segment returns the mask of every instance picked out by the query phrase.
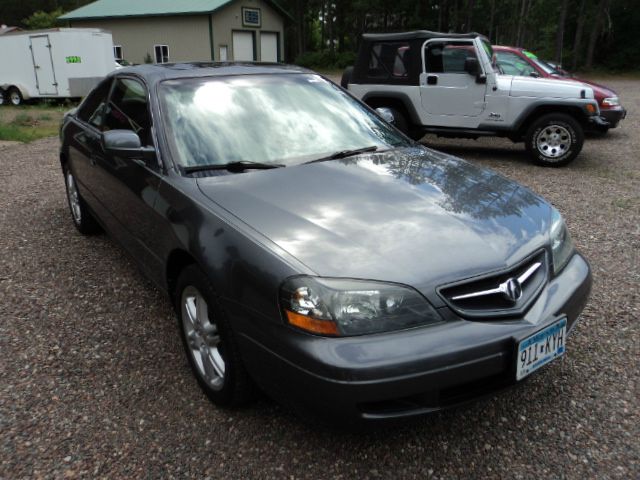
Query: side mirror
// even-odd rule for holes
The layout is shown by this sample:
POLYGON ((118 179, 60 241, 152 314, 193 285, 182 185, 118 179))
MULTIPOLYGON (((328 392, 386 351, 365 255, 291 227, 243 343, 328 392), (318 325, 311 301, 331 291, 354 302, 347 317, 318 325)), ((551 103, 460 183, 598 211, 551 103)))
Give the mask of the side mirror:
POLYGON ((155 148, 151 147, 143 147, 139 136, 133 130, 111 130, 103 133, 102 139, 104 148, 107 153, 127 158, 149 158, 155 154, 155 148))
POLYGON ((530 74, 531 77, 536 78, 540 78, 540 74, 536 71, 532 71, 530 74))
POLYGON ((395 123, 395 119, 391 109, 384 107, 380 107, 375 109, 375 110, 382 119, 388 123, 393 124, 395 123))
POLYGON ((479 64, 477 58, 473 57, 467 57, 465 60, 464 67, 464 71, 471 75, 475 76, 479 74, 480 69, 479 68, 479 64))

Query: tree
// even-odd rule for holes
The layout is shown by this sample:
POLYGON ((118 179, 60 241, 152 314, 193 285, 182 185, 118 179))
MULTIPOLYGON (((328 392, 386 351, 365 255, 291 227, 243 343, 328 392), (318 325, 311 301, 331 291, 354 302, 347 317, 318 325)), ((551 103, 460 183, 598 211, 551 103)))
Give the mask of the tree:
POLYGON ((560 15, 558 23, 556 38, 555 59, 556 63, 561 64, 562 62, 562 58, 564 39, 565 25, 568 6, 570 0, 563 0, 560 9, 560 15))
POLYGON ((26 28, 31 30, 52 28, 57 26, 57 18, 65 13, 62 8, 58 8, 50 12, 37 11, 27 18, 23 19, 22 23, 24 24, 26 28))
POLYGON ((573 58, 572 66, 572 70, 576 69, 578 65, 578 61, 580 57, 580 51, 584 24, 585 10, 586 0, 581 0, 578 14, 572 54, 573 58))

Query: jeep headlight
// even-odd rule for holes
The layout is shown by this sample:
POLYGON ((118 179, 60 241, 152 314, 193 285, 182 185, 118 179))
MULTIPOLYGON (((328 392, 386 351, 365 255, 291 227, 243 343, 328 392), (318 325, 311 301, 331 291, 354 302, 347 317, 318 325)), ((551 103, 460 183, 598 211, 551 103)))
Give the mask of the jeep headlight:
POLYGON ((384 282, 302 276, 288 279, 281 288, 280 299, 285 319, 289 324, 312 333, 333 336, 359 335, 399 330, 443 321, 438 313, 420 293, 410 287, 384 282))
POLYGON ((612 107, 619 106, 620 102, 618 97, 607 97, 602 100, 602 105, 608 107, 612 107))
POLYGON ((552 209, 550 234, 553 268, 555 274, 559 273, 569 261, 574 252, 574 246, 570 235, 563 219, 559 211, 554 208, 552 209))

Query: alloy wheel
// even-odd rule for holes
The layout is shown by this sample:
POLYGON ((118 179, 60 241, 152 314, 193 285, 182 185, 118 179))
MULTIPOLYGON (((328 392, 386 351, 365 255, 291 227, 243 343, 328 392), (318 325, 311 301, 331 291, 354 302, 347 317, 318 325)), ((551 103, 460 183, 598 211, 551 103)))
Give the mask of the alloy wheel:
POLYGON ((183 291, 181 302, 182 316, 182 323, 189 352, 200 376, 210 388, 218 391, 223 388, 225 379, 225 363, 221 350, 221 338, 216 323, 211 317, 212 313, 205 299, 199 291, 193 286, 187 286, 183 291))
POLYGON ((572 139, 571 134, 568 129, 560 125, 549 125, 541 130, 536 137, 536 148, 542 155, 552 160, 564 156, 572 146, 572 139))
POLYGON ((75 180, 71 172, 69 170, 66 174, 67 194, 70 207, 74 220, 76 224, 80 224, 82 220, 81 206, 79 194, 76 185, 75 180))

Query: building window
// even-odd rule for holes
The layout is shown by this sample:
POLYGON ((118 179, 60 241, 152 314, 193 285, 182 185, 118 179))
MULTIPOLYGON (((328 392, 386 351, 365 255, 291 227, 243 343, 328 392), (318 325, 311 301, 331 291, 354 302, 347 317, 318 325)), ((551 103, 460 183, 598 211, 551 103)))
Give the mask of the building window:
POLYGON ((113 52, 115 60, 119 61, 123 60, 123 50, 121 45, 114 45, 113 48, 113 52))
POLYGON ((242 10, 243 26, 256 27, 261 27, 261 13, 260 9, 256 8, 249 8, 243 7, 242 10))
POLYGON ((168 63, 169 61, 169 47, 166 45, 156 45, 154 46, 155 54, 155 62, 158 63, 168 63))

